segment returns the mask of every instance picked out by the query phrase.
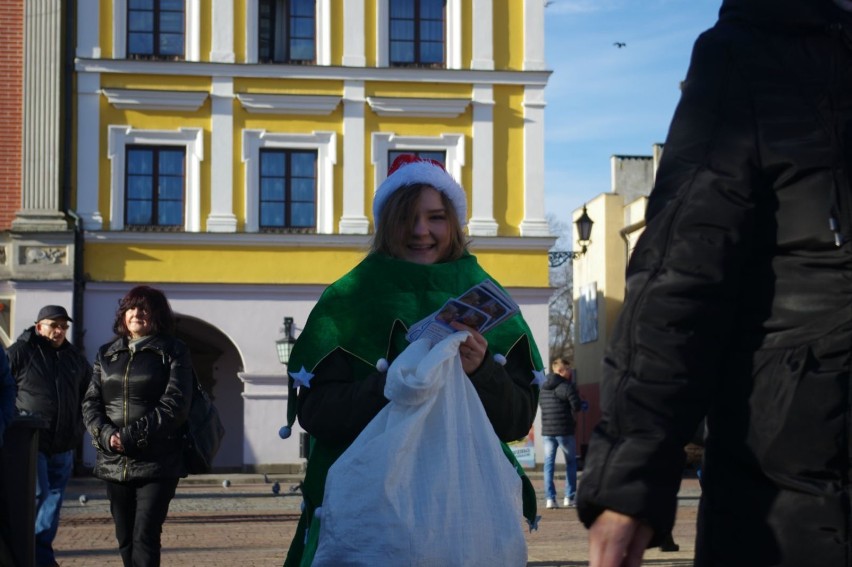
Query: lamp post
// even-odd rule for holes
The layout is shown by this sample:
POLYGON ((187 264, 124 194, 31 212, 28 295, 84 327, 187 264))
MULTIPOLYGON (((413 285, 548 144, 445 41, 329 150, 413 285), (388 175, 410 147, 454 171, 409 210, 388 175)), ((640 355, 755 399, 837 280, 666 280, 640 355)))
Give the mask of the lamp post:
POLYGON ((560 266, 570 259, 574 260, 586 253, 588 245, 591 243, 590 239, 592 228, 594 223, 587 213, 585 204, 581 215, 575 222, 578 235, 578 242, 581 247, 580 251, 552 251, 548 253, 549 257, 549 266, 552 268, 560 266))
MULTIPOLYGON (((276 348, 279 362, 286 367, 289 363, 291 352, 296 340, 293 334, 293 317, 285 316, 283 321, 284 327, 284 336, 276 341, 276 348)), ((307 434, 303 431, 300 435, 300 457, 306 458, 308 453, 307 446, 307 434)), ((284 425, 279 430, 279 437, 282 439, 288 439, 291 435, 292 431, 289 425, 284 425)), ((285 373, 285 377, 288 381, 293 379, 288 378, 285 373)))
POLYGON ((289 362, 291 351, 296 341, 293 335, 293 318, 284 316, 284 337, 276 341, 276 346, 279 362, 283 365, 287 365, 289 362))

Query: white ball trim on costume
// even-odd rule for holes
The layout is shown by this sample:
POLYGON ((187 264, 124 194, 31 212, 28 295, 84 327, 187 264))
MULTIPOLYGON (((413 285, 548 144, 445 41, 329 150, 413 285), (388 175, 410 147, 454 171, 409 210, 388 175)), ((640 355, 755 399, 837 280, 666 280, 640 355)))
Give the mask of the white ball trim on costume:
POLYGON ((493 356, 494 361, 500 365, 505 366, 507 361, 506 357, 503 355, 498 353, 493 356))
POLYGON ((377 362, 376 364, 376 368, 380 373, 384 373, 388 370, 389 366, 389 365, 388 361, 384 358, 380 358, 377 362))
POLYGON ((453 178, 449 173, 439 166, 427 161, 416 161, 404 165, 395 171, 380 184, 374 196, 373 209, 374 225, 378 225, 380 214, 388 198, 398 189, 405 186, 415 184, 423 184, 431 186, 447 196, 455 209, 457 215, 462 226, 467 224, 467 208, 466 197, 463 189, 453 178))

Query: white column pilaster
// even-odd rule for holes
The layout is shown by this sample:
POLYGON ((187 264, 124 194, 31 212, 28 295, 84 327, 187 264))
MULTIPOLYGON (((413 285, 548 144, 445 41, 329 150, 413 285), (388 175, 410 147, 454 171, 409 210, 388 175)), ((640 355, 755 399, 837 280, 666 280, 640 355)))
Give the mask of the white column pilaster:
POLYGON ((211 131, 211 211, 206 222, 208 232, 236 232, 237 221, 233 208, 233 136, 234 132, 233 117, 233 102, 234 98, 233 79, 229 77, 213 77, 211 100, 212 108, 211 131))
POLYGON ((469 220, 468 231, 471 236, 497 236, 498 226, 493 214, 494 192, 494 151, 493 147, 494 141, 493 111, 494 105, 492 85, 475 85, 473 89, 472 164, 473 168, 472 183, 471 215, 469 220))
POLYGON ((360 81, 347 81, 344 85, 343 118, 343 210, 339 230, 341 234, 367 234, 369 230, 369 222, 365 214, 365 110, 366 104, 364 83, 360 81))
POLYGON ((542 70, 546 69, 545 57, 544 18, 545 4, 546 0, 524 0, 523 4, 524 8, 524 29, 523 33, 524 41, 524 57, 523 70, 542 70))
POLYGON ((471 68, 482 70, 494 70, 493 45, 493 0, 473 0, 473 10, 474 18, 472 23, 473 35, 472 55, 471 68))
POLYGON ((524 130, 523 134, 524 144, 524 217, 520 226, 521 236, 550 236, 550 230, 545 217, 544 204, 544 112, 545 105, 543 86, 526 86, 524 96, 524 130))
POLYGON ((62 190, 60 182, 60 115, 62 84, 62 4, 51 0, 27 0, 24 4, 24 58, 22 102, 23 108, 23 133, 21 207, 12 223, 12 229, 16 231, 63 231, 69 229, 62 210, 62 190))
POLYGON ((234 42, 234 0, 212 0, 212 43, 210 55, 210 61, 216 63, 235 63, 234 42))
MULTIPOLYGON (((344 29, 343 48, 343 66, 362 67, 366 66, 365 35, 366 35, 365 8, 364 0, 346 0, 343 4, 344 29)), ((348 160, 344 159, 344 164, 348 160)))
POLYGON ((101 50, 99 42, 99 15, 100 11, 99 4, 100 0, 77 0, 77 41, 76 56, 82 58, 91 58, 95 59, 101 57, 101 50))
POLYGON ((101 154, 100 139, 100 73, 77 73, 77 112, 78 116, 76 173, 77 181, 77 213, 82 219, 86 230, 102 230, 104 221, 98 205, 99 187, 99 159, 101 154))

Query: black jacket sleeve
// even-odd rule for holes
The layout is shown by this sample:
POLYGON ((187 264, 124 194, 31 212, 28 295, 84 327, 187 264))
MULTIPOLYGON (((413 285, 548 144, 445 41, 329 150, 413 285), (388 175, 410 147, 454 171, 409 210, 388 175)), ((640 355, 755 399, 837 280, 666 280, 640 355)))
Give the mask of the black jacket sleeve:
POLYGON ((747 259, 755 243, 755 208, 762 183, 755 145, 755 119, 748 84, 725 39, 712 32, 699 38, 667 140, 664 154, 647 210, 647 224, 628 266, 626 300, 606 351, 601 388, 601 421, 594 430, 580 488, 578 507, 581 520, 589 527, 605 508, 643 520, 659 535, 671 530, 676 509, 676 497, 685 460, 684 448, 706 410, 715 380, 721 375, 721 354, 731 350, 731 330, 737 328, 737 295, 747 259))
POLYGON ((498 437, 505 442, 515 441, 522 438, 529 433, 536 413, 538 402, 535 387, 532 383, 534 377, 531 369, 529 343, 523 338, 507 353, 505 366, 497 363, 489 349, 481 366, 470 377, 491 423, 498 437))
POLYGON ((578 392, 576 386, 573 382, 565 382, 556 387, 554 392, 554 396, 570 405, 571 411, 576 412, 580 411, 582 402, 578 392))
POLYGON ((388 402, 383 393, 386 375, 375 370, 371 372, 362 380, 355 380, 354 365, 364 364, 337 348, 321 361, 314 370, 314 375, 309 387, 300 387, 298 416, 300 425, 309 433, 318 439, 332 443, 351 443, 373 418, 388 402))
POLYGON ((92 372, 92 377, 83 398, 82 409, 84 425, 92 437, 92 444, 100 451, 106 453, 112 453, 109 443, 110 437, 119 430, 112 421, 108 418, 103 400, 101 376, 102 376, 101 353, 99 351, 92 372))

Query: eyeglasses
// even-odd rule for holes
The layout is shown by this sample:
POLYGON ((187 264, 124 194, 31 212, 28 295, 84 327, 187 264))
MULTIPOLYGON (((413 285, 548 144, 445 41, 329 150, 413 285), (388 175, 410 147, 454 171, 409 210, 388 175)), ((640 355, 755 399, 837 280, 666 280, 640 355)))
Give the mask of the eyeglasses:
POLYGON ((68 323, 60 323, 52 321, 48 321, 50 322, 44 323, 44 324, 52 329, 60 328, 64 330, 66 330, 70 327, 68 323))

